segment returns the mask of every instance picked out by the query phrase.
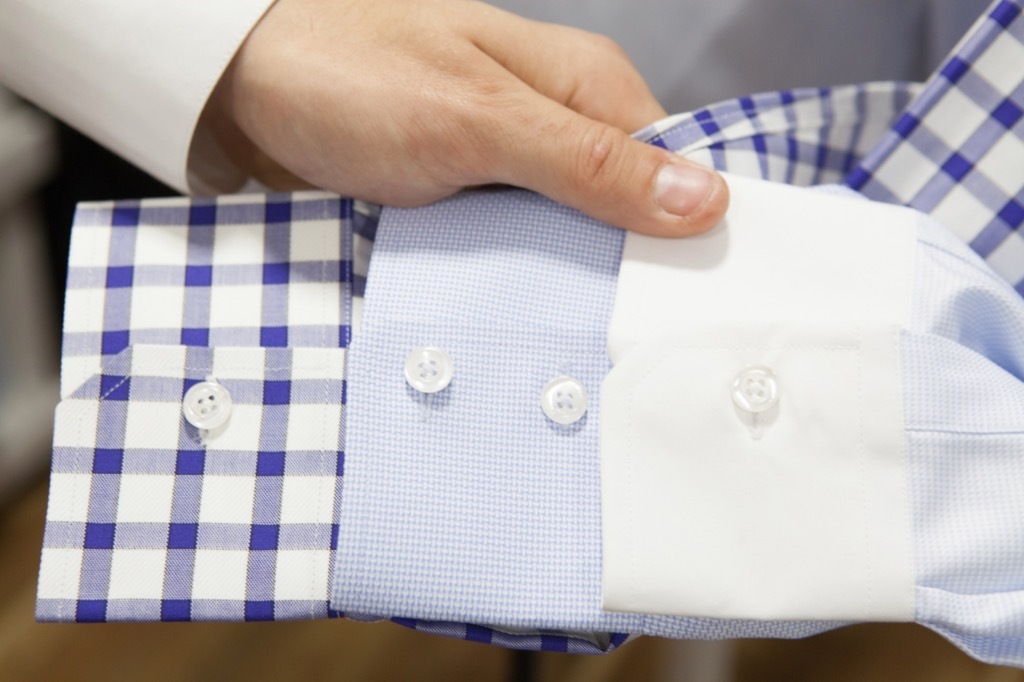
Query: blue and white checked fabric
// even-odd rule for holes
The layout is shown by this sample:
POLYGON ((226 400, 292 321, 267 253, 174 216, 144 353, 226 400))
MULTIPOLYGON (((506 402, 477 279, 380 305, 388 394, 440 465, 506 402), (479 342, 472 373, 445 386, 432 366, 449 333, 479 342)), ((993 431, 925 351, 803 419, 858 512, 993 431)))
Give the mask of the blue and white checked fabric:
POLYGON ((1019 0, 995 2, 930 80, 924 93, 904 111, 895 125, 849 177, 846 183, 872 199, 911 206, 934 216, 986 260, 992 268, 1024 295, 1024 236, 1019 229, 1024 222, 1024 76, 1024 18, 1019 0))
MULTIPOLYGON (((352 334, 352 289, 360 290, 366 248, 373 221, 361 221, 351 201, 318 193, 195 200, 169 200, 83 205, 77 214, 70 260, 62 371, 62 402, 57 414, 51 489, 36 611, 41 620, 164 620, 312 618, 343 615, 329 607, 333 564, 355 538, 340 507, 360 501, 341 490, 348 446, 345 423, 366 432, 351 411, 370 406, 347 401, 346 353, 352 334), (210 375, 229 388, 237 404, 229 438, 204 444, 179 415, 183 391, 210 375)), ((938 206, 964 206, 979 231, 962 236, 1021 290, 1006 248, 980 249, 978 237, 991 224, 1010 228, 1004 242, 1019 238, 1013 207, 1022 203, 1021 123, 1011 121, 1021 90, 1021 3, 997 2, 942 70, 925 85, 881 84, 758 95, 668 119, 640 136, 724 170, 796 184, 847 182, 869 195, 911 204, 944 217, 938 206), (942 122, 954 104, 976 117, 969 151, 942 122), (953 151, 971 156, 971 169, 949 162, 953 151), (908 142, 918 150, 908 161, 899 155, 908 142), (913 203, 927 193, 930 205, 913 203)), ((803 636, 837 624, 763 624, 647 618, 607 625, 620 634, 570 634, 558 618, 539 624, 513 614, 488 626, 415 619, 397 603, 376 612, 423 631, 523 648, 599 653, 620 645, 631 631, 696 637, 803 636)), ((996 661, 1019 655, 1019 615, 1005 614, 1004 638, 997 640, 982 613, 976 632, 964 629, 964 605, 937 588, 918 616, 976 655, 996 661)), ((531 304, 533 294, 551 297, 550 280, 532 281, 521 263, 511 272, 494 270, 491 260, 489 286, 516 292, 517 315, 537 311, 532 328, 501 329, 500 341, 508 349, 535 347, 550 325, 540 324, 555 308, 531 304)), ((428 490, 438 522, 482 511, 448 506, 441 463, 412 463, 409 471, 439 482, 428 490)), ((357 345, 388 333, 386 319, 375 327, 373 310, 388 311, 388 280, 377 276, 389 263, 379 260, 369 290, 367 327, 356 334, 357 345)), ((596 444, 586 453, 586 437, 565 444, 560 470, 577 475, 573 457, 596 461, 596 444)), ((622 235, 553 206, 550 218, 592 225, 589 238, 615 242, 622 235)), ((568 527, 593 510, 565 505, 565 517, 541 519, 542 524, 568 527)), ((405 305, 390 312, 400 322, 423 321, 424 311, 405 305)), ((545 230, 536 230, 535 265, 552 266, 544 248, 545 230)), ((599 352, 601 319, 582 321, 595 335, 583 352, 599 352)), ((479 468, 449 472, 488 486, 488 469, 479 468)), ((952 452, 946 474, 963 481, 963 459, 952 452)), ((1003 320, 988 304, 978 314, 987 328, 1003 320)), ((608 287, 603 260, 591 275, 590 284, 608 287)), ((448 272, 433 272, 431 285, 443 292, 448 272)), ((543 484, 543 471, 522 469, 523 479, 543 484)), ((570 571, 561 579, 568 592, 581 587, 570 571)), ((497 510, 512 518, 531 509, 516 507, 497 510)), ((516 475, 516 461, 494 463, 516 475)), ((440 294, 421 289, 421 295, 445 303, 440 294)), ((464 299, 464 281, 448 291, 464 299)), ((390 373, 372 380, 402 381, 390 373)), ((480 306, 495 305, 480 291, 480 306)), ((451 540, 439 524, 437 540, 451 540)), ((942 560, 924 572, 942 572, 942 560)), ((416 539, 430 551, 430 536, 416 539)), ((950 335, 961 329, 950 316, 950 335)), ((542 367, 546 374, 571 367, 542 367)), ((922 492, 938 482, 921 481, 922 492)))
POLYGON ((50 499, 40 577, 38 617, 47 620, 172 620, 308 618, 328 616, 325 594, 336 534, 342 467, 345 349, 350 337, 352 265, 351 202, 320 193, 206 200, 158 200, 81 206, 77 211, 71 249, 62 367, 63 399, 57 411, 50 499), (229 388, 235 404, 232 417, 245 426, 203 444, 196 430, 181 421, 183 391, 212 375, 229 388))

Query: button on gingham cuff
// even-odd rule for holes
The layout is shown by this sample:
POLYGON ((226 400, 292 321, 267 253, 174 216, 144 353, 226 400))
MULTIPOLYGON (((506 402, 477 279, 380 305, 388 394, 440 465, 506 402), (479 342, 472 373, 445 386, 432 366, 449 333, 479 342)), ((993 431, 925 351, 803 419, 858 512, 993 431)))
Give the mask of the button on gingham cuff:
POLYGON ((340 492, 341 426, 344 407, 344 348, 211 348, 136 344, 105 361, 103 371, 85 382, 59 405, 48 526, 41 570, 41 596, 39 617, 76 620, 313 618, 326 616, 322 595, 327 579, 337 524, 332 523, 340 492), (228 424, 207 438, 181 417, 182 394, 212 374, 231 393, 233 404, 228 424))

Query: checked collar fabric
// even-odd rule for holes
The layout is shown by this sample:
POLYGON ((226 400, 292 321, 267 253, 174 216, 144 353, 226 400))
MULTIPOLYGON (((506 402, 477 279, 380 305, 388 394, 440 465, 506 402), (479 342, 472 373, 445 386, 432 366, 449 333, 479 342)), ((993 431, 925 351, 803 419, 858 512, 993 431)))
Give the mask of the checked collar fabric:
MULTIPOLYGON (((271 620, 351 616, 328 608, 345 468, 345 359, 366 267, 374 216, 349 200, 322 193, 84 204, 76 215, 70 259, 62 367, 62 402, 57 412, 51 485, 37 603, 37 618, 58 621, 173 620, 271 620), (180 417, 183 392, 210 375, 231 385, 236 417, 256 427, 206 444, 180 417)), ((927 85, 884 83, 755 95, 664 120, 638 136, 721 170, 800 185, 845 182, 871 198, 907 204, 935 215, 990 263, 991 267, 1024 294, 1024 120, 1024 21, 1019 0, 996 2, 927 85)), ((422 631, 521 648, 597 653, 621 645, 629 633, 516 632, 512 629, 392 618, 422 631)), ((725 623, 710 636, 739 636, 725 623)), ((790 637, 814 632, 795 624, 790 637)))

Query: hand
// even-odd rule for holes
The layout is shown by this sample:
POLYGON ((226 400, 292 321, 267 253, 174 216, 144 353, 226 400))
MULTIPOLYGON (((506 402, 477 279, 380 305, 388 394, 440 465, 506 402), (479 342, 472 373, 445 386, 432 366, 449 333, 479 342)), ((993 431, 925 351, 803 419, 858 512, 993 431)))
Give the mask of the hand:
POLYGON ((666 115, 624 53, 611 40, 575 29, 531 21, 473 0, 277 0, 243 45, 210 101, 215 115, 236 126, 255 147, 299 180, 346 195, 388 205, 408 206, 429 203, 469 186, 499 182, 531 189, 609 223, 655 236, 682 236, 707 230, 716 224, 726 209, 729 194, 721 176, 664 150, 632 140, 624 131, 638 129, 666 115))

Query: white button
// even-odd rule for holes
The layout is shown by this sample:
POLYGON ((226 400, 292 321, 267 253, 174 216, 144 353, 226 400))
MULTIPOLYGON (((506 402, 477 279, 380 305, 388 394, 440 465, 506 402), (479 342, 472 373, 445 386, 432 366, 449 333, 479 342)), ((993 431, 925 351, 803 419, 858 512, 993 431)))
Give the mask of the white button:
POLYGON ((746 412, 754 414, 765 412, 777 404, 779 399, 779 383, 773 370, 767 366, 755 365, 746 368, 737 375, 732 384, 732 398, 736 406, 746 412))
POLYGON ((412 350, 406 358, 405 371, 405 376, 410 386, 423 393, 435 393, 443 390, 450 384, 453 374, 453 363, 445 351, 435 347, 420 347, 412 350))
POLYGON ((201 430, 211 430, 219 427, 226 423, 231 414, 232 404, 230 394, 221 384, 211 381, 206 381, 193 386, 185 393, 182 411, 187 422, 201 430))
POLYGON ((562 376, 554 378, 546 384, 541 393, 541 407, 546 416, 556 423, 563 425, 570 425, 578 421, 585 415, 588 405, 587 393, 580 382, 568 376, 562 376))

